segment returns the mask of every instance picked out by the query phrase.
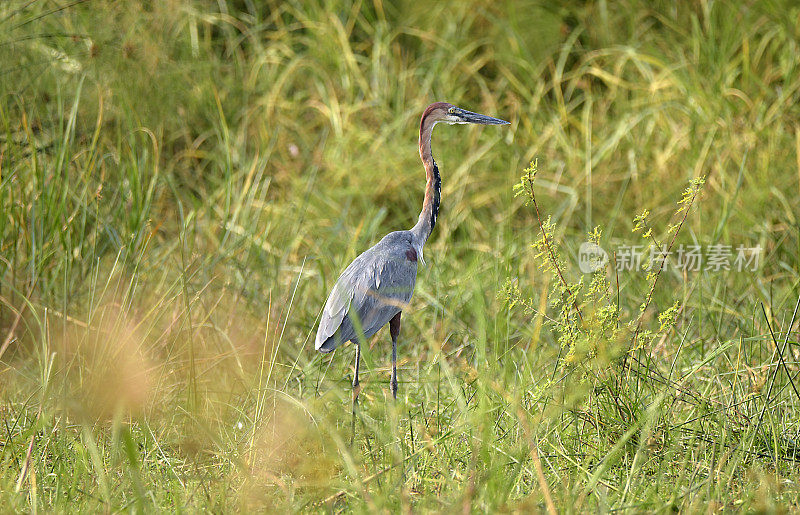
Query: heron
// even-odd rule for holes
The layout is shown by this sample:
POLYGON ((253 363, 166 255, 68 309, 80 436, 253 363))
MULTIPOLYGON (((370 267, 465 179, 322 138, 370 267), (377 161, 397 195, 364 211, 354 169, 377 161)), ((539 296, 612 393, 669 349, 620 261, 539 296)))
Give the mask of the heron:
POLYGON ((330 353, 343 343, 351 341, 355 344, 355 361, 352 385, 354 411, 358 401, 361 343, 372 336, 389 322, 392 343, 390 388, 393 398, 397 399, 397 343, 400 332, 402 311, 409 303, 415 287, 418 263, 424 264, 423 248, 436 224, 440 205, 441 180, 440 173, 431 151, 431 134, 436 123, 459 124, 504 125, 510 122, 465 110, 446 102, 435 102, 426 108, 421 118, 419 132, 419 153, 426 175, 426 184, 423 204, 417 223, 409 230, 391 232, 351 262, 337 280, 324 306, 315 340, 315 349, 323 353, 330 353))

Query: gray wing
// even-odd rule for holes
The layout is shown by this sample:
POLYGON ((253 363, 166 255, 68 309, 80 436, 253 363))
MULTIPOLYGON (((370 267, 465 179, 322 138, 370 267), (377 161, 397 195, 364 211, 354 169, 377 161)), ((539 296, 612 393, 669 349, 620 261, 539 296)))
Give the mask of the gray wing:
POLYGON ((330 352, 342 343, 356 339, 358 332, 352 318, 356 316, 366 339, 373 335, 407 305, 412 296, 416 278, 416 262, 407 260, 403 249, 389 249, 379 244, 357 257, 340 276, 325 304, 315 342, 315 348, 323 352, 330 352))

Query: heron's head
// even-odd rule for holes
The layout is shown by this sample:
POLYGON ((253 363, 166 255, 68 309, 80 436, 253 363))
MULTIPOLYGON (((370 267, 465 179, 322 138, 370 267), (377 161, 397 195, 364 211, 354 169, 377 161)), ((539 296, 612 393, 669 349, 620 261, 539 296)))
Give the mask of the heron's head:
POLYGON ((449 124, 471 124, 494 125, 502 125, 509 124, 509 122, 499 119, 465 110, 446 102, 437 102, 428 106, 422 119, 428 119, 434 123, 441 122, 449 124))

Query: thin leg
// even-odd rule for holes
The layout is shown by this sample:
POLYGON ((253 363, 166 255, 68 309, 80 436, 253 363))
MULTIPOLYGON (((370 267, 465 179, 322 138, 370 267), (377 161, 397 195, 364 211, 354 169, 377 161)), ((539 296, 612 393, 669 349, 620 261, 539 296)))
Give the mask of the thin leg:
POLYGON ((354 377, 352 385, 353 389, 353 402, 354 406, 357 405, 358 400, 358 396, 360 392, 359 378, 360 358, 360 343, 356 341, 356 349, 354 371, 354 377))
POLYGON ((358 396, 360 392, 359 378, 360 358, 360 342, 356 341, 355 344, 356 348, 354 372, 354 376, 352 385, 353 389, 352 411, 351 432, 351 436, 350 445, 354 442, 355 428, 356 414, 358 403, 358 396))
POLYGON ((401 324, 401 312, 398 312, 390 321, 390 332, 392 340, 392 369, 390 387, 395 400, 397 397, 397 390, 398 386, 397 379, 397 339, 399 335, 401 324))

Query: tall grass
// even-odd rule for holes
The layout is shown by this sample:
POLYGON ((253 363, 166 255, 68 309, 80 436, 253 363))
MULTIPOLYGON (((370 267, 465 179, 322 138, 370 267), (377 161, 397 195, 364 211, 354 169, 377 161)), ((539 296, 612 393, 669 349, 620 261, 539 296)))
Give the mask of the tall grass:
MULTIPOLYGON (((84 1, 11 1, 0 6, 0 505, 11 511, 184 510, 617 510, 771 510, 797 507, 798 402, 795 318, 800 248, 797 214, 800 183, 798 8, 791 2, 587 2, 573 6, 475 0, 418 5, 414 2, 84 1), (549 318, 553 277, 540 271, 532 246, 541 235, 535 214, 512 190, 524 168, 538 158, 537 205, 552 220, 570 284, 579 280, 577 248, 596 226, 602 226, 601 248, 640 243, 632 219, 647 208, 656 240, 666 240, 670 217, 687 182, 706 175, 706 187, 678 235, 679 244, 762 246, 761 265, 756 272, 663 270, 642 319, 646 325, 678 301, 675 327, 632 352, 615 382, 589 387, 570 372, 549 318), (442 210, 404 324, 399 351, 400 400, 390 402, 388 335, 380 333, 364 352, 361 409, 350 446, 350 348, 322 357, 311 348, 317 317, 335 278, 348 262, 387 232, 412 226, 421 204, 424 176, 415 151, 419 114, 436 99, 513 121, 507 131, 438 126, 432 145, 443 175, 442 210), (511 278, 530 309, 508 306, 502 290, 511 278)), ((652 284, 644 271, 608 275, 621 318, 635 317, 652 284)))

